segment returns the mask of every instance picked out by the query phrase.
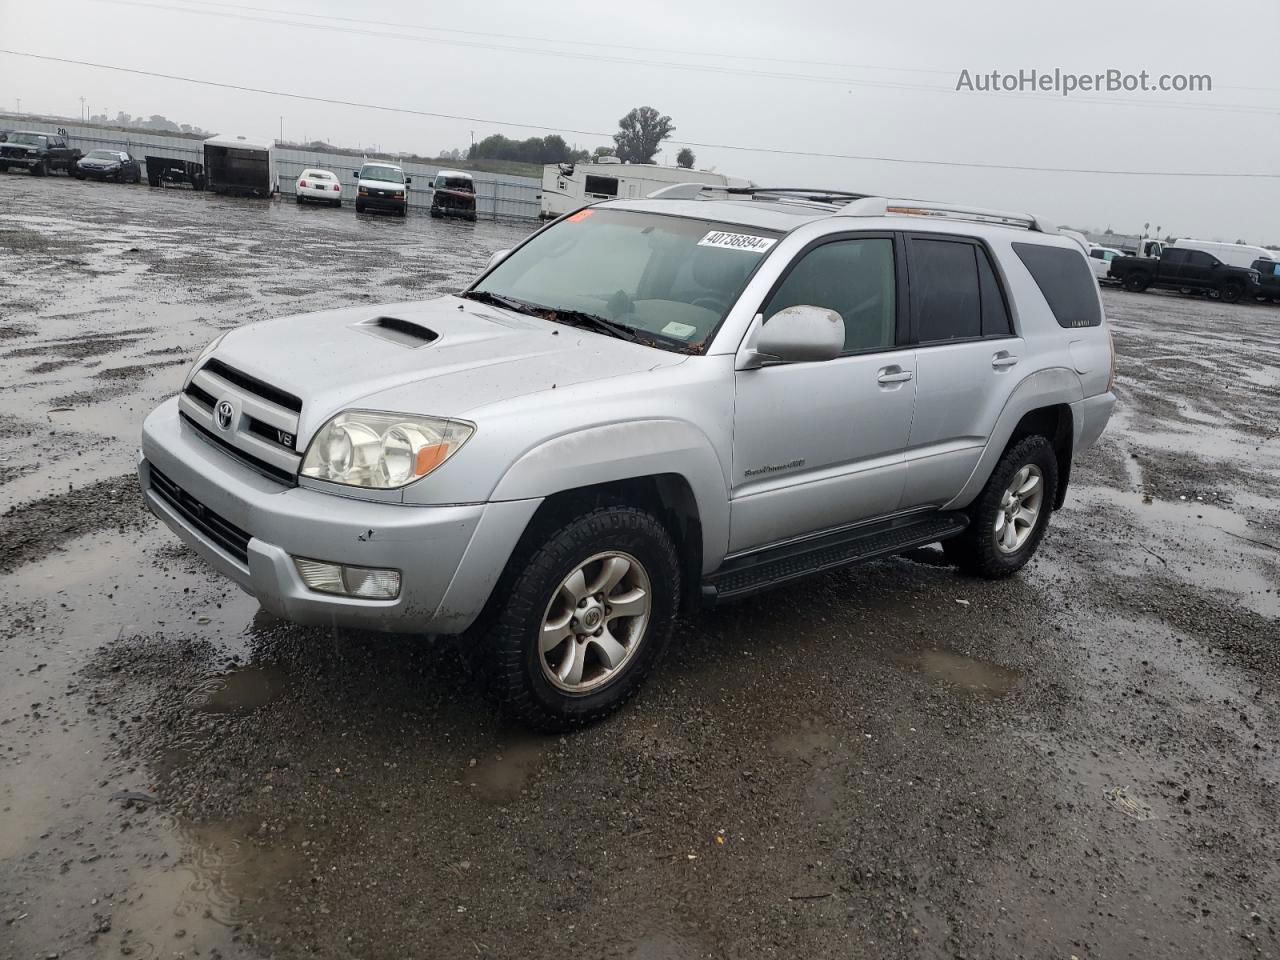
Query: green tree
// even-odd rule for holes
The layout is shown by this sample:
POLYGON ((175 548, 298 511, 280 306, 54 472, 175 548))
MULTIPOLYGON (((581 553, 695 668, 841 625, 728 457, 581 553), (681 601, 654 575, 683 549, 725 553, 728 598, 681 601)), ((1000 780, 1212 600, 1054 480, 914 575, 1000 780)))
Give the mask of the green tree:
POLYGON ((619 132, 613 136, 618 157, 624 161, 635 163, 651 163, 662 141, 668 138, 676 129, 670 117, 659 114, 657 110, 649 106, 635 107, 619 121, 619 132))
POLYGON ((696 157, 693 151, 688 147, 683 147, 678 153, 676 159, 676 164, 680 167, 687 169, 692 169, 696 161, 696 157))

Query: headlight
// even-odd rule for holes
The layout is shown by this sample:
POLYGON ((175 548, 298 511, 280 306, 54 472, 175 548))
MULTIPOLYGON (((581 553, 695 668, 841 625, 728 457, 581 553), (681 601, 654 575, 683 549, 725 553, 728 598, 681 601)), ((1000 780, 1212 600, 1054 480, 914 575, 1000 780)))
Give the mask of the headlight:
POLYGON ((227 334, 227 332, 223 332, 217 336, 202 349, 191 366, 184 380, 184 390, 189 384, 191 379, 198 370, 205 359, 215 351, 227 334))
POLYGON ((301 469, 301 476, 367 488, 388 489, 400 487, 424 477, 449 459, 475 431, 474 425, 464 421, 369 411, 352 410, 341 413, 324 425, 309 444, 301 469))

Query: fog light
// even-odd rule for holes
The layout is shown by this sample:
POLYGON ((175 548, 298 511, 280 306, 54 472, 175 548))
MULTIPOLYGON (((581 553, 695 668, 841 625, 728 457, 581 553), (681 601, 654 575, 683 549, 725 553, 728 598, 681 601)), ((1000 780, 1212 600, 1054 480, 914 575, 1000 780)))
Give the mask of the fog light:
POLYGON ((373 599, 395 599, 400 593, 400 572, 396 570, 348 566, 294 557, 295 566, 307 587, 317 592, 373 599))
POLYGON ((381 599, 392 599, 398 596, 400 588, 400 573, 396 570, 390 570, 347 566, 343 568, 344 580, 348 593, 354 596, 381 599))

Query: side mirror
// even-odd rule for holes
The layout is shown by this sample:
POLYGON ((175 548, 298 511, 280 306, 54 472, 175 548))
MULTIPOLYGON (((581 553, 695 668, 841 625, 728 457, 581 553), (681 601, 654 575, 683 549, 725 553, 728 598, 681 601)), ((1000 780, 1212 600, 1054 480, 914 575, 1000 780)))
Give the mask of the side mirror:
POLYGON ((485 271, 486 273, 507 257, 511 253, 510 249, 503 249, 492 254, 485 265, 485 271))
POLYGON ((758 367, 769 361, 792 362, 820 362, 830 360, 840 355, 844 348, 845 330, 843 318, 834 310, 810 305, 796 305, 778 312, 759 328, 743 370, 758 367))
POLYGON ((405 179, 405 184, 407 185, 412 183, 412 177, 410 176, 406 176, 405 179))

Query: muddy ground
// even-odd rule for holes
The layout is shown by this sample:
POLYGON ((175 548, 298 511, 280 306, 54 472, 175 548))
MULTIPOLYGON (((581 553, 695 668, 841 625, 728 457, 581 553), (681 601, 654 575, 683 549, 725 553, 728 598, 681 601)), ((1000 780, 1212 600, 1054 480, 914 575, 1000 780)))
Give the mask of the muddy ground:
POLYGON ((1031 567, 1003 584, 961 579, 931 550, 835 574, 682 622, 672 654, 633 704, 609 722, 571 737, 538 737, 501 725, 453 643, 296 628, 267 616, 142 512, 131 475, 142 416, 176 388, 194 353, 219 330, 262 318, 351 302, 422 298, 455 288, 527 227, 392 219, 10 173, 0 179, 0 696, 0 958, 164 957, 1056 958, 1280 956, 1280 680, 1280 309, 1106 292, 1121 361, 1119 411, 1103 441, 1077 465, 1070 496, 1031 567))

